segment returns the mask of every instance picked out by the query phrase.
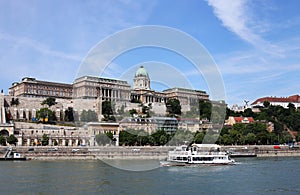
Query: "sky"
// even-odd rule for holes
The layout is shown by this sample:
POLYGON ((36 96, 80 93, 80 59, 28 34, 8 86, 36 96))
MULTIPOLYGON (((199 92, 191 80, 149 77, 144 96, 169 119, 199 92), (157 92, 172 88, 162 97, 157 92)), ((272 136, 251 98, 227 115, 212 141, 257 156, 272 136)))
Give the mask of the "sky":
MULTIPOLYGON (((24 77, 33 77, 39 80, 72 83, 77 76, 87 58, 92 52, 95 47, 111 36, 126 29, 147 25, 168 27, 186 34, 194 39, 202 45, 215 63, 223 80, 226 96, 226 102, 230 105, 236 104, 244 106, 244 99, 252 102, 261 97, 270 96, 284 97, 300 93, 300 15, 298 10, 300 4, 298 0, 281 1, 277 0, 179 0, 113 0, 90 1, 72 0, 25 0, 0 1, 0 87, 7 95, 9 88, 13 82, 19 81, 24 77)), ((192 62, 176 52, 161 48, 144 47, 135 49, 125 52, 113 59, 102 76, 119 79, 128 79, 131 84, 134 72, 140 65, 144 65, 153 79, 152 89, 160 91, 168 87, 176 86, 193 88, 206 91, 211 95, 211 89, 205 78, 205 73, 194 70, 192 62), (179 74, 183 75, 184 81, 179 80, 179 74)), ((176 45, 184 44, 182 40, 178 38, 176 45)), ((115 44, 121 47, 122 42, 115 44)))

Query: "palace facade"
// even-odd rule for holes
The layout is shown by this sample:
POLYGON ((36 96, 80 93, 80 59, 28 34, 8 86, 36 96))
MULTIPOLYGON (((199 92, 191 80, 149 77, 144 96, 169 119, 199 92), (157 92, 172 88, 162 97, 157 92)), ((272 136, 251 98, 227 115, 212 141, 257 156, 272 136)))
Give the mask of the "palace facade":
MULTIPOLYGON (((85 76, 75 79, 72 84, 60 83, 38 80, 34 78, 26 77, 19 82, 14 82, 9 89, 9 95, 0 94, 0 133, 1 135, 6 137, 14 133, 19 140, 18 145, 37 145, 41 140, 43 134, 48 134, 50 146, 56 144, 63 146, 87 145, 91 146, 95 146, 95 135, 102 133, 111 132, 118 141, 119 131, 131 128, 143 129, 140 124, 148 125, 146 129, 149 133, 154 131, 158 128, 168 131, 174 131, 183 125, 181 120, 180 124, 176 119, 164 118, 166 113, 166 101, 171 98, 176 98, 181 102, 182 112, 190 111, 190 103, 200 99, 208 100, 209 96, 205 91, 182 88, 172 88, 159 92, 151 89, 151 80, 145 68, 140 65, 135 74, 133 80, 133 89, 127 81, 89 76, 85 76), (36 117, 37 111, 44 107, 41 103, 48 97, 54 97, 57 103, 49 108, 55 112, 58 121, 63 121, 66 109, 72 108, 76 116, 80 117, 82 112, 90 110, 95 111, 98 116, 98 121, 91 123, 86 127, 74 128, 40 125, 31 123, 27 126, 15 126, 12 121, 30 122, 36 117), (136 118, 126 118, 118 123, 109 123, 101 122, 102 110, 102 102, 109 101, 113 102, 116 110, 123 107, 125 112, 134 109, 141 109, 140 104, 146 104, 152 107, 151 111, 158 115, 148 119, 136 118)), ((193 127, 194 131, 200 127, 197 120, 193 127)))

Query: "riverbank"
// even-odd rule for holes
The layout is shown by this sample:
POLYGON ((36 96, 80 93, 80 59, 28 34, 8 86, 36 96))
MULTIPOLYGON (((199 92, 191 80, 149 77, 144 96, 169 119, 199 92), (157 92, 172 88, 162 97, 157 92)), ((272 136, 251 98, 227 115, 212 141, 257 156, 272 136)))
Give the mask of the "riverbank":
MULTIPOLYGON (((15 151, 27 157, 27 159, 36 160, 84 160, 119 159, 153 159, 162 160, 168 157, 168 151, 172 150, 176 147, 172 146, 164 146, 142 147, 125 147, 120 146, 118 147, 114 146, 102 147, 57 147, 41 146, 29 147, 23 146, 14 147, 15 151)), ((280 149, 275 149, 274 146, 248 146, 221 146, 221 150, 225 151, 234 152, 244 154, 255 153, 259 159, 259 157, 281 157, 296 156, 300 156, 300 149, 291 149, 287 146, 280 146, 280 149)), ((4 155, 5 151, 7 147, 0 147, 1 152, 0 153, 4 155)))

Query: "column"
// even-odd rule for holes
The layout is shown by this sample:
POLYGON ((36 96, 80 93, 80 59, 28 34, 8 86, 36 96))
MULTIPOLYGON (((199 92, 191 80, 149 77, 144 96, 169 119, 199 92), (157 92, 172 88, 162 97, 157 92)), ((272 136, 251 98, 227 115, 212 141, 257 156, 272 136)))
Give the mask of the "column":
POLYGON ((18 142, 17 143, 18 146, 22 146, 23 145, 23 141, 21 136, 17 138, 18 142))
POLYGON ((30 120, 30 116, 29 109, 26 109, 25 112, 25 118, 26 120, 30 120))

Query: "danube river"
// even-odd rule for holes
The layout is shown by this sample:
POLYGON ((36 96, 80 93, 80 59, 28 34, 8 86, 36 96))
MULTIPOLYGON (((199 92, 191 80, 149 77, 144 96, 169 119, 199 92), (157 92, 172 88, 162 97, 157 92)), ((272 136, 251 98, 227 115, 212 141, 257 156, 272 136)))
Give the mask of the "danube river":
POLYGON ((0 162, 0 186, 1 194, 273 194, 300 194, 300 157, 281 157, 279 158, 252 158, 236 159, 238 163, 236 165, 224 166, 173 167, 162 167, 147 171, 127 171, 118 169, 110 166, 100 161, 35 161, 13 162, 0 162))

